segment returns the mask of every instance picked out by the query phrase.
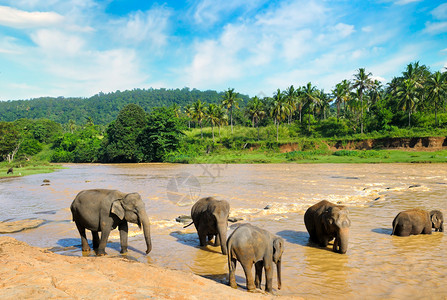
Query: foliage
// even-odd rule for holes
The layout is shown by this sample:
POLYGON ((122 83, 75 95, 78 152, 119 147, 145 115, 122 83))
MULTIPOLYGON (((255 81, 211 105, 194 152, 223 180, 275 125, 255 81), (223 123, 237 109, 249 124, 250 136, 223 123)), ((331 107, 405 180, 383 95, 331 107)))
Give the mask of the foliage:
POLYGON ((136 104, 128 104, 119 113, 115 121, 111 122, 107 128, 103 146, 103 155, 102 160, 105 162, 139 162, 143 161, 144 153, 137 143, 137 139, 147 124, 147 114, 141 107, 136 104))
POLYGON ((172 108, 155 108, 149 115, 147 124, 138 138, 138 143, 144 155, 144 161, 163 162, 167 154, 176 150, 183 135, 183 127, 180 121, 176 116, 175 112, 172 108))

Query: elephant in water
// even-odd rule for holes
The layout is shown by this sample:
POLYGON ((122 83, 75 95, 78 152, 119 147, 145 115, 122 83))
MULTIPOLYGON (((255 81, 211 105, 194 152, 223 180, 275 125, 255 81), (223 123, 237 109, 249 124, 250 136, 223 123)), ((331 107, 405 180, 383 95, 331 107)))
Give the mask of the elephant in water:
POLYGON ((193 222, 183 228, 185 228, 194 223, 200 240, 200 246, 206 246, 207 242, 207 236, 209 241, 215 236, 215 246, 221 246, 222 254, 227 255, 226 238, 230 206, 228 202, 224 200, 217 200, 212 197, 209 197, 198 200, 191 209, 191 215, 193 222))
POLYGON ((392 235, 403 236, 415 235, 422 234, 431 234, 434 227, 436 232, 437 231, 443 232, 443 216, 441 212, 437 210, 434 210, 430 212, 420 209, 412 209, 400 212, 394 219, 392 224, 393 226, 393 230, 392 235))
POLYGON ((310 238, 313 242, 317 243, 322 247, 326 247, 331 240, 335 239, 333 246, 333 251, 343 254, 346 253, 348 247, 349 229, 351 222, 349 218, 349 210, 344 206, 337 205, 325 200, 323 200, 308 208, 304 216, 304 220, 307 231, 309 232, 310 238))
POLYGON ((138 224, 139 227, 143 226, 143 230, 147 247, 146 255, 152 250, 149 218, 146 212, 144 203, 138 193, 125 194, 117 190, 97 189, 91 190, 84 190, 78 193, 70 207, 74 222, 75 222, 81 237, 82 247, 82 251, 89 251, 90 249, 87 241, 85 229, 91 230, 93 239, 93 247, 98 255, 106 255, 105 249, 110 232, 118 226, 120 233, 121 253, 126 253, 128 244, 128 226, 127 222, 138 224), (98 232, 101 232, 101 239, 99 239, 98 232))
POLYGON ((254 292, 255 288, 261 289, 261 283, 263 268, 265 269, 266 277, 266 281, 265 288, 266 292, 272 292, 273 268, 273 262, 277 265, 278 289, 281 289, 281 261, 284 248, 284 240, 280 237, 278 237, 265 230, 249 224, 242 224, 234 230, 228 239, 227 243, 228 253, 229 279, 230 287, 237 288, 235 277, 236 261, 240 262, 245 272, 247 289, 254 292), (255 280, 253 280, 252 267, 255 263, 255 280))

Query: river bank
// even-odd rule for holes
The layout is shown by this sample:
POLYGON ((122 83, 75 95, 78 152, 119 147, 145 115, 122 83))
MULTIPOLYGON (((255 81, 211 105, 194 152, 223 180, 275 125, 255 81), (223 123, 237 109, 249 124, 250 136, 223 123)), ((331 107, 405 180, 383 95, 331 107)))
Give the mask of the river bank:
POLYGON ((74 257, 58 255, 41 248, 34 247, 10 237, 2 236, 0 242, 0 292, 2 299, 123 299, 145 299, 149 298, 160 299, 198 299, 203 298, 238 299, 269 299, 274 297, 270 295, 253 294, 240 290, 236 290, 208 279, 184 271, 171 270, 148 264, 128 260, 122 257, 74 257))

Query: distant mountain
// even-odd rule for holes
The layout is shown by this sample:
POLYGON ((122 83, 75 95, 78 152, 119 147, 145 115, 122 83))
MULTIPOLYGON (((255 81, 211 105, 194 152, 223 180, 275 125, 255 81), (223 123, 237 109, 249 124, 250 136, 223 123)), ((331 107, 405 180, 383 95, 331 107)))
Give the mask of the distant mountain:
MULTIPOLYGON (((149 112, 154 107, 170 106, 176 104, 183 107, 194 102, 198 99, 204 102, 211 103, 220 103, 224 93, 210 90, 204 91, 186 88, 180 89, 154 89, 138 89, 114 92, 106 94, 100 93, 89 98, 83 98, 45 97, 28 100, 0 101, 0 121, 12 121, 23 118, 32 119, 46 118, 62 124, 65 124, 72 120, 79 124, 84 124, 90 116, 95 124, 107 124, 114 120, 121 109, 126 105, 130 103, 135 103, 142 107, 145 111, 149 112)), ((248 100, 249 96, 238 94, 243 100, 242 107, 248 100)))

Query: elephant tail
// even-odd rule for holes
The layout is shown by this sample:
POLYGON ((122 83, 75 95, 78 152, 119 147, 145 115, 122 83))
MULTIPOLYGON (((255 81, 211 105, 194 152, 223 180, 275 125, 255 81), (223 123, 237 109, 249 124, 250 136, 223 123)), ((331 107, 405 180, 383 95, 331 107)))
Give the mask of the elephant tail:
POLYGON ((193 224, 195 222, 191 222, 191 223, 183 227, 184 228, 186 228, 193 224))

